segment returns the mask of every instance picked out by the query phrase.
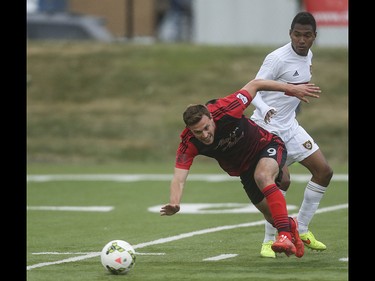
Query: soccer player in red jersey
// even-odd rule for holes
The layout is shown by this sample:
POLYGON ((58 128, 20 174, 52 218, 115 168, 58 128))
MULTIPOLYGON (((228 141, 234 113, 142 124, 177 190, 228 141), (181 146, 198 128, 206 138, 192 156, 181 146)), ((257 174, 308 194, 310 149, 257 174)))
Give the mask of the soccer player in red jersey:
POLYGON ((257 92, 261 90, 274 91, 279 91, 298 98, 304 102, 308 102, 307 97, 319 98, 320 88, 312 84, 306 84, 294 85, 270 80, 254 79, 239 90, 225 97, 210 101, 205 105, 201 104, 189 105, 183 114, 183 119, 186 127, 180 135, 181 141, 176 153, 176 159, 173 178, 170 185, 170 196, 169 203, 161 207, 160 214, 169 216, 179 212, 184 185, 195 156, 202 155, 216 159, 221 168, 231 176, 239 177, 246 193, 250 200, 263 214, 266 220, 276 227, 278 233, 278 237, 271 247, 276 252, 283 252, 288 256, 293 254, 301 258, 304 253, 304 246, 299 236, 296 221, 289 217, 284 196, 278 188, 278 184, 282 177, 282 169, 286 161, 287 153, 285 146, 280 137, 265 130, 244 115, 244 111, 250 104, 257 92))

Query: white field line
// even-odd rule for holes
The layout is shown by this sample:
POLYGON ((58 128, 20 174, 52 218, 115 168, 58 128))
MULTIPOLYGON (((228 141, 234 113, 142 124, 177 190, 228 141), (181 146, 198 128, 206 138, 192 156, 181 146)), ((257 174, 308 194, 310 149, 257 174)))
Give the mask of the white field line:
MULTIPOLYGON (((180 214, 210 214, 233 213, 258 213, 259 211, 254 205, 247 203, 183 203, 179 206, 181 207, 180 214), (209 208, 216 208, 213 210, 209 210, 209 208)), ((115 208, 112 206, 27 206, 27 211, 62 211, 85 212, 108 212, 113 210, 115 208)), ((159 213, 162 205, 157 205, 148 208, 148 212, 159 213)), ((297 206, 288 204, 287 207, 288 211, 297 209, 297 206)))
POLYGON ((236 256, 239 254, 222 254, 217 256, 204 259, 202 260, 205 261, 215 261, 231 258, 236 256))
MULTIPOLYGON (((91 254, 95 254, 100 255, 101 252, 39 252, 35 253, 32 253, 32 255, 80 255, 91 254)), ((136 252, 135 251, 136 255, 165 255, 165 253, 148 253, 140 252, 136 252)))
POLYGON ((31 210, 35 211, 36 210, 41 211, 39 210, 46 211, 71 211, 98 212, 108 212, 113 210, 115 208, 112 206, 27 206, 27 210, 31 210))
MULTIPOLYGON (((172 178, 172 174, 60 174, 52 174, 48 175, 27 175, 27 182, 38 182, 61 181, 105 181, 126 182, 149 181, 170 181, 172 178)), ((233 181, 237 181, 240 179, 237 177, 232 177, 226 174, 190 174, 188 178, 189 181, 203 181, 212 182, 233 181)), ((298 182, 305 182, 310 181, 311 175, 307 174, 291 174, 291 180, 298 182)), ((348 174, 337 174, 332 177, 331 181, 348 181, 348 174)))
MULTIPOLYGON (((261 225, 265 223, 265 220, 261 220, 255 222, 232 225, 221 226, 212 228, 204 229, 187 233, 184 233, 177 235, 165 238, 161 238, 156 240, 133 245, 133 249, 139 249, 144 248, 148 246, 167 243, 170 242, 199 235, 221 231, 226 230, 244 227, 249 227, 261 225)), ((78 261, 100 256, 100 252, 90 252, 83 255, 52 262, 46 262, 27 266, 27 270, 46 266, 78 261)), ((321 213, 329 212, 338 210, 348 208, 348 203, 339 205, 323 208, 317 210, 316 214, 321 213)), ((293 214, 290 214, 290 216, 297 216, 297 212, 293 214)))

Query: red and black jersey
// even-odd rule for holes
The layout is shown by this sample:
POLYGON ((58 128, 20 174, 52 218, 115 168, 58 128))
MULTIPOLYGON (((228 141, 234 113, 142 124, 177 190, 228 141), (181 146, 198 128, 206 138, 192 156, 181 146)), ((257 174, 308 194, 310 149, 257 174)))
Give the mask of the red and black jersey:
POLYGON ((246 171, 257 163, 259 159, 259 153, 266 145, 270 143, 274 135, 259 126, 243 114, 246 108, 250 105, 252 98, 246 90, 241 90, 222 98, 218 99, 213 103, 208 104, 207 106, 212 115, 216 125, 214 141, 211 145, 204 144, 194 137, 193 133, 186 127, 180 136, 181 141, 176 153, 176 168, 189 169, 193 162, 194 157, 198 155, 204 155, 216 159, 223 170, 232 176, 237 176, 246 171))

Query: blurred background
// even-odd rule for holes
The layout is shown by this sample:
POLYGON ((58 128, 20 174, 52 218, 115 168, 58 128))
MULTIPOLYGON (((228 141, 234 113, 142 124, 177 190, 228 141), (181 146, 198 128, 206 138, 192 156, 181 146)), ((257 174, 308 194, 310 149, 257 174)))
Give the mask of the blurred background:
POLYGON ((316 18, 319 30, 316 44, 320 46, 348 46, 348 0, 198 0, 52 0, 27 0, 27 35, 29 39, 93 39, 103 41, 122 41, 135 40, 141 42, 187 42, 199 44, 219 44, 223 45, 254 44, 282 44, 288 40, 288 30, 292 18, 299 10, 306 10, 312 12, 316 18), (263 36, 271 31, 274 36, 263 36))
MULTIPOLYGON (((320 98, 307 104, 302 104, 298 113, 298 121, 315 139, 335 170, 347 171, 348 161, 348 0, 67 0, 27 0, 27 162, 29 171, 56 165, 81 165, 77 171, 90 165, 115 165, 108 170, 122 172, 138 162, 140 169, 144 169, 146 163, 157 163, 152 167, 170 172, 173 168, 175 153, 183 125, 181 114, 189 103, 199 103, 234 92, 255 76, 265 56, 276 48, 290 42, 289 33, 291 21, 297 12, 304 10, 312 12, 316 18, 318 36, 312 48, 314 54, 312 81, 320 86, 323 92, 320 98)), ((251 105, 246 114, 250 115, 252 111, 251 105)), ((206 157, 200 162, 208 163, 206 157)))

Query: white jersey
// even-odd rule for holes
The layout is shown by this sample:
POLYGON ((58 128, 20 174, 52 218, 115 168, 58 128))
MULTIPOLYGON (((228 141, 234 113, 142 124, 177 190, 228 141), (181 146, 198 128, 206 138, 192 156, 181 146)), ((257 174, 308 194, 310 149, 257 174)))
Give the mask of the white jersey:
MULTIPOLYGON (((257 124, 269 131, 278 135, 286 142, 292 137, 299 126, 295 111, 300 102, 298 98, 286 95, 282 92, 273 92, 259 91, 251 103, 256 107, 250 119, 254 120, 257 124), (270 123, 266 124, 264 120, 265 114, 272 108, 276 109, 276 114, 271 118, 270 123)), ((263 63, 256 76, 257 79, 265 79, 278 81, 293 84, 297 84, 308 83, 311 78, 311 67, 313 54, 310 49, 307 56, 299 56, 292 48, 291 42, 286 44, 267 55, 263 63)))

